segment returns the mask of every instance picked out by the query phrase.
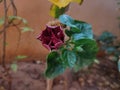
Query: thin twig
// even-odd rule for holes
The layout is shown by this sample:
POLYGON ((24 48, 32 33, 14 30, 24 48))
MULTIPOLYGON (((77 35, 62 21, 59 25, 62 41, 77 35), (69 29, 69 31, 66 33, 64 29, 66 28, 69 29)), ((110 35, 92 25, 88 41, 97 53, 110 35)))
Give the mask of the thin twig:
POLYGON ((17 10, 16 6, 14 2, 14 0, 10 0, 10 1, 12 5, 13 11, 13 15, 16 16, 17 16, 17 10))
POLYGON ((4 68, 6 67, 5 63, 6 51, 6 28, 7 30, 6 26, 8 26, 7 23, 7 4, 6 0, 4 0, 4 10, 5 8, 4 15, 5 17, 3 31, 4 29, 3 34, 3 51, 2 60, 2 64, 4 68))

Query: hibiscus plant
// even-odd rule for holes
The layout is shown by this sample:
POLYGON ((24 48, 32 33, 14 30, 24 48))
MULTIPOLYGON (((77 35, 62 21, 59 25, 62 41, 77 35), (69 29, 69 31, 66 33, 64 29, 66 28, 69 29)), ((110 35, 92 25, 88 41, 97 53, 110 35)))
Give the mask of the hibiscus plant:
POLYGON ((66 9, 66 8, 68 9, 70 5, 70 3, 75 1, 76 2, 80 4, 84 1, 82 0, 48 0, 51 1, 53 4, 50 10, 50 14, 56 19, 53 21, 52 21, 46 25, 46 29, 41 32, 37 39, 39 39, 44 47, 48 49, 50 52, 47 57, 47 67, 45 72, 45 76, 48 78, 52 79, 56 77, 61 74, 68 68, 75 69, 73 70, 77 71, 83 68, 92 64, 96 59, 96 54, 98 50, 98 48, 96 42, 93 37, 92 26, 89 24, 85 22, 73 19, 72 17, 66 14, 65 15, 66 9))

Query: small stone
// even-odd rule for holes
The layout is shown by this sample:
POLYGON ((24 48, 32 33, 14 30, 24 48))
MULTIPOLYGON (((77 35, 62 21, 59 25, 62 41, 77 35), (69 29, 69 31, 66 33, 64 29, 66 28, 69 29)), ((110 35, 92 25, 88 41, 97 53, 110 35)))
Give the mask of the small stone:
POLYGON ((91 81, 90 79, 86 81, 90 84, 92 84, 92 80, 91 81))
POLYGON ((41 64, 42 63, 39 59, 38 61, 37 59, 36 64, 41 64))
POLYGON ((85 83, 83 78, 79 78, 79 82, 82 87, 83 85, 84 87, 85 83))
POLYGON ((115 87, 112 83, 110 86, 111 88, 115 88, 115 87))
POLYGON ((65 82, 62 80, 60 80, 59 83, 62 84, 65 82))
POLYGON ((83 78, 79 78, 79 82, 83 82, 85 80, 83 78))
POLYGON ((110 85, 109 81, 105 81, 105 85, 110 85))
POLYGON ((119 89, 120 85, 114 82, 113 84, 117 89, 118 87, 119 89))
POLYGON ((103 86, 103 83, 99 82, 98 84, 99 86, 103 86))

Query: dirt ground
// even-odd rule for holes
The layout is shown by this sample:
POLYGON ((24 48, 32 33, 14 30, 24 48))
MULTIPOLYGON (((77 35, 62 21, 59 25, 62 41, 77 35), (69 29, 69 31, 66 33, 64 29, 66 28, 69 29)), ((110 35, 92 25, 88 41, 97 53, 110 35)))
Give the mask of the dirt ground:
MULTIPOLYGON (((117 64, 115 62, 111 61, 110 60, 105 58, 101 58, 100 60, 99 58, 100 64, 94 64, 94 65, 90 67, 80 71, 77 73, 67 74, 67 72, 65 72, 65 74, 60 76, 54 80, 53 90, 64 90, 65 86, 64 81, 65 83, 65 79, 63 79, 64 75, 67 75, 69 84, 69 89, 67 90, 120 90, 120 74, 117 69, 117 64)), ((45 68, 45 62, 35 63, 37 62, 33 61, 31 62, 19 62, 18 64, 18 68, 17 72, 13 72, 13 71, 10 72, 12 76, 12 90, 46 90, 46 80, 43 73, 45 68)), ((0 90, 8 90, 8 86, 7 82, 0 78, 0 90)), ((0 65, 0 72, 2 71, 2 67, 0 65)))

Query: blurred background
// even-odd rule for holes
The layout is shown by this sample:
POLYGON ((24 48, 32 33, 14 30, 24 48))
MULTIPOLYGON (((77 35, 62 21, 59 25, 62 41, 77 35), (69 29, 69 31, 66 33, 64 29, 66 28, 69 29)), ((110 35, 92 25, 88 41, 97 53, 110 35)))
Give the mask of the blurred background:
MULTIPOLYGON (((35 31, 31 32, 27 32, 22 34, 19 47, 17 49, 18 37, 19 33, 13 28, 10 28, 7 32, 7 44, 8 42, 7 49, 7 55, 6 60, 10 62, 14 59, 16 55, 25 55, 29 57, 25 60, 45 60, 46 56, 49 51, 41 45, 41 43, 36 38, 42 30, 44 30, 47 22, 53 19, 49 14, 49 10, 51 5, 49 1, 47 0, 15 0, 18 11, 18 16, 20 16, 24 18, 29 22, 29 26, 35 31)), ((116 35, 120 38, 120 23, 118 19, 117 18, 119 15, 119 8, 116 0, 91 0, 85 0, 83 4, 80 7, 78 4, 74 3, 72 3, 68 12, 66 13, 72 16, 73 18, 84 21, 89 23, 93 26, 93 30, 95 35, 99 35, 104 31, 109 31, 116 35)), ((2 36, 0 36, 0 57, 1 57, 2 45, 2 36)), ((2 5, 1 7, 0 5, 0 18, 3 14, 2 5)), ((10 11, 9 13, 11 13, 10 11)), ((1 61, 1 58, 0 59, 1 61)))

